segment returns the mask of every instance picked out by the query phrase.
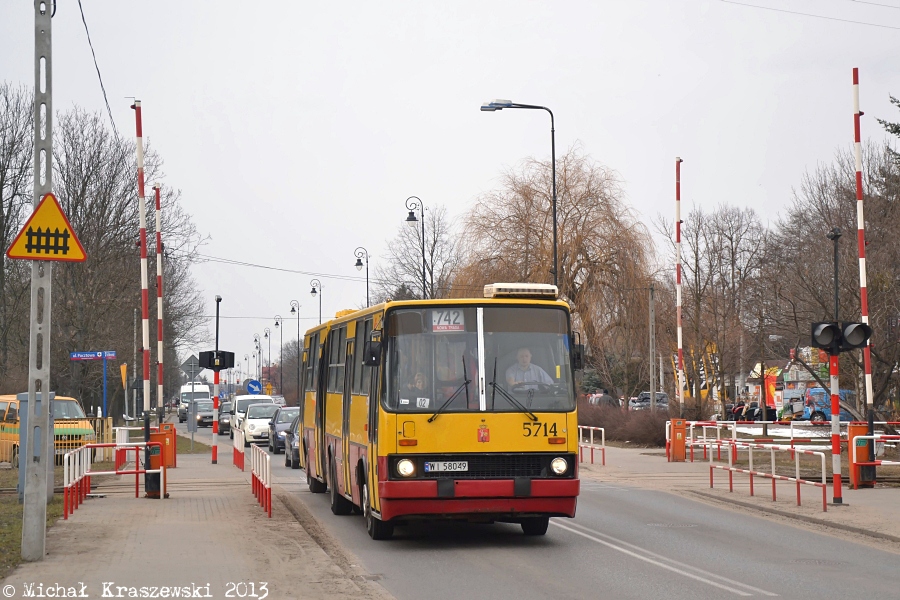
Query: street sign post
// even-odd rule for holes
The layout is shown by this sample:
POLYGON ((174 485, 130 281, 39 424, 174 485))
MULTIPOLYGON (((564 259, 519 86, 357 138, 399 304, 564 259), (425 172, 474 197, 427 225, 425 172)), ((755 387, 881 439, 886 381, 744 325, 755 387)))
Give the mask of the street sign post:
POLYGON ((112 359, 116 359, 116 351, 89 351, 85 352, 70 352, 70 361, 80 361, 103 360, 103 414, 100 416, 108 416, 107 401, 107 360, 112 359))
POLYGON ((247 383, 247 390, 248 394, 255 395, 260 394, 262 390, 262 386, 260 382, 256 380, 249 380, 247 383))

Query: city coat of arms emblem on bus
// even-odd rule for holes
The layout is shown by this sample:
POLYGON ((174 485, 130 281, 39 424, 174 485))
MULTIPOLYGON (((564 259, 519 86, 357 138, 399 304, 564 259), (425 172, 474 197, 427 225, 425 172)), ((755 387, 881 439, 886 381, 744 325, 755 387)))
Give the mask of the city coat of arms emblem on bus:
POLYGON ((478 442, 489 442, 490 438, 489 430, 486 425, 480 425, 478 431, 478 442))

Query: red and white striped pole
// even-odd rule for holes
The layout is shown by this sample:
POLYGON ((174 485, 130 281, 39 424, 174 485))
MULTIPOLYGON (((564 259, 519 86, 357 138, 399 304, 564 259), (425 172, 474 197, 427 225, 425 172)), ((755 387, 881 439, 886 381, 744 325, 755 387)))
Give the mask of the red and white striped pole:
POLYGON ((676 242, 676 307, 677 329, 677 356, 678 360, 677 371, 677 393, 680 413, 683 417, 684 395, 684 375, 683 348, 682 321, 682 275, 681 252, 681 223, 682 225, 680 198, 680 165, 683 160, 677 156, 675 160, 676 174, 675 190, 676 194, 676 215, 675 220, 676 242))
POLYGON ((157 395, 159 407, 165 407, 164 384, 163 318, 163 249, 161 233, 161 196, 160 187, 158 183, 154 186, 155 196, 156 253, 157 273, 156 285, 157 289, 157 359, 158 391, 157 395))
POLYGON ((139 241, 140 245, 142 324, 143 380, 143 411, 150 412, 150 355, 148 269, 146 219, 146 203, 144 185, 144 163, 142 133, 142 118, 140 101, 136 100, 132 107, 135 111, 136 121, 136 140, 138 183, 139 211, 139 241))
MULTIPOLYGON (((144 185, 144 160, 143 151, 141 103, 136 99, 132 107, 135 111, 136 121, 136 140, 139 210, 139 231, 141 282, 142 326, 143 382, 144 442, 150 442, 150 352, 149 329, 149 302, 148 279, 146 219, 146 203, 144 185)), ((145 490, 148 497, 159 497, 159 486, 152 483, 157 480, 149 474, 145 474, 145 490)), ((148 444, 145 448, 145 468, 150 469, 150 448, 148 444)))
MULTIPOLYGON (((863 114, 859 109, 859 91, 858 68, 853 68, 854 133, 855 137, 854 148, 855 154, 858 239, 861 315, 862 323, 869 324, 866 272, 865 237, 865 229, 863 195, 860 122, 860 118, 863 114)), ((874 399, 872 378, 870 341, 863 349, 867 410, 871 411, 874 407, 874 399)))
MULTIPOLYGON (((833 474, 833 503, 837 505, 842 504, 841 450, 840 439, 840 424, 839 417, 840 411, 839 380, 839 354, 833 348, 829 353, 830 366, 831 410, 831 431, 833 474)), ((851 453, 852 448, 847 447, 851 453)))

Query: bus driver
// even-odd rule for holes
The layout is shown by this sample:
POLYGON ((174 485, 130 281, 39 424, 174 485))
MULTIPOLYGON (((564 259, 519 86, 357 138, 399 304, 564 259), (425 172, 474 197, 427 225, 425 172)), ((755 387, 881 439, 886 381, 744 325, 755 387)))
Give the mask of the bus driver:
POLYGON ((540 366, 531 363, 531 353, 528 347, 523 347, 518 349, 517 354, 517 362, 508 368, 506 372, 507 383, 512 386, 518 383, 535 382, 553 385, 554 381, 540 366))

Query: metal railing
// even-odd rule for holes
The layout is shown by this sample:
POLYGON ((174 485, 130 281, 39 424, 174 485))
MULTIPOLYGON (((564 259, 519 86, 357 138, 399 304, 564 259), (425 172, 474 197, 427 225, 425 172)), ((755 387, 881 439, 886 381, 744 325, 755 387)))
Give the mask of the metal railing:
POLYGON ((590 463, 594 465, 594 453, 595 449, 600 450, 601 456, 601 464, 605 467, 605 429, 601 427, 582 426, 578 425, 579 462, 584 462, 584 448, 590 449, 590 463), (595 444, 595 431, 600 431, 600 445, 595 444))
POLYGON ((251 450, 251 458, 252 490, 259 503, 267 513, 270 519, 272 515, 272 503, 271 486, 272 482, 271 467, 271 458, 269 454, 259 446, 253 444, 251 450))
POLYGON ((63 455, 64 519, 74 512, 86 498, 90 490, 91 476, 96 475, 135 475, 135 497, 139 498, 140 475, 150 473, 160 473, 162 481, 162 498, 168 498, 166 468, 162 463, 158 469, 140 468, 139 452, 148 447, 157 447, 162 461, 162 444, 158 442, 138 442, 122 444, 88 444, 82 447, 70 451, 63 455), (114 471, 95 471, 91 469, 93 451, 102 448, 113 448, 113 450, 136 451, 135 469, 123 470, 117 467, 114 471))
POLYGON ((827 489, 825 452, 798 449, 788 446, 772 444, 755 444, 740 442, 726 442, 735 447, 733 451, 728 451, 728 465, 713 464, 713 454, 711 447, 709 452, 710 488, 714 488, 714 469, 726 470, 729 475, 729 492, 734 492, 733 477, 734 473, 745 473, 749 475, 750 496, 754 496, 754 475, 772 480, 772 500, 776 501, 776 481, 787 481, 796 483, 796 491, 797 505, 801 506, 801 484, 810 485, 822 488, 823 511, 827 511, 827 489), (800 455, 807 455, 818 456, 821 461, 821 481, 817 482, 804 479, 800 477, 800 455), (791 453, 795 463, 795 477, 790 477, 776 474, 776 462, 775 453, 780 451, 791 453), (754 470, 753 449, 768 450, 770 455, 770 473, 754 470), (745 469, 734 466, 733 459, 738 448, 749 450, 749 467, 745 469))
MULTIPOLYGON (((868 452, 868 444, 859 444, 858 441, 871 440, 872 445, 880 442, 894 440, 900 440, 900 435, 893 435, 876 434, 868 435, 854 436, 850 446, 852 449, 851 466, 855 464, 856 467, 865 466, 900 466, 900 461, 885 460, 881 459, 869 461, 867 455, 863 461, 857 461, 857 448, 862 447, 868 452)), ((857 472, 851 468, 851 483, 854 489, 858 487, 857 472)))

